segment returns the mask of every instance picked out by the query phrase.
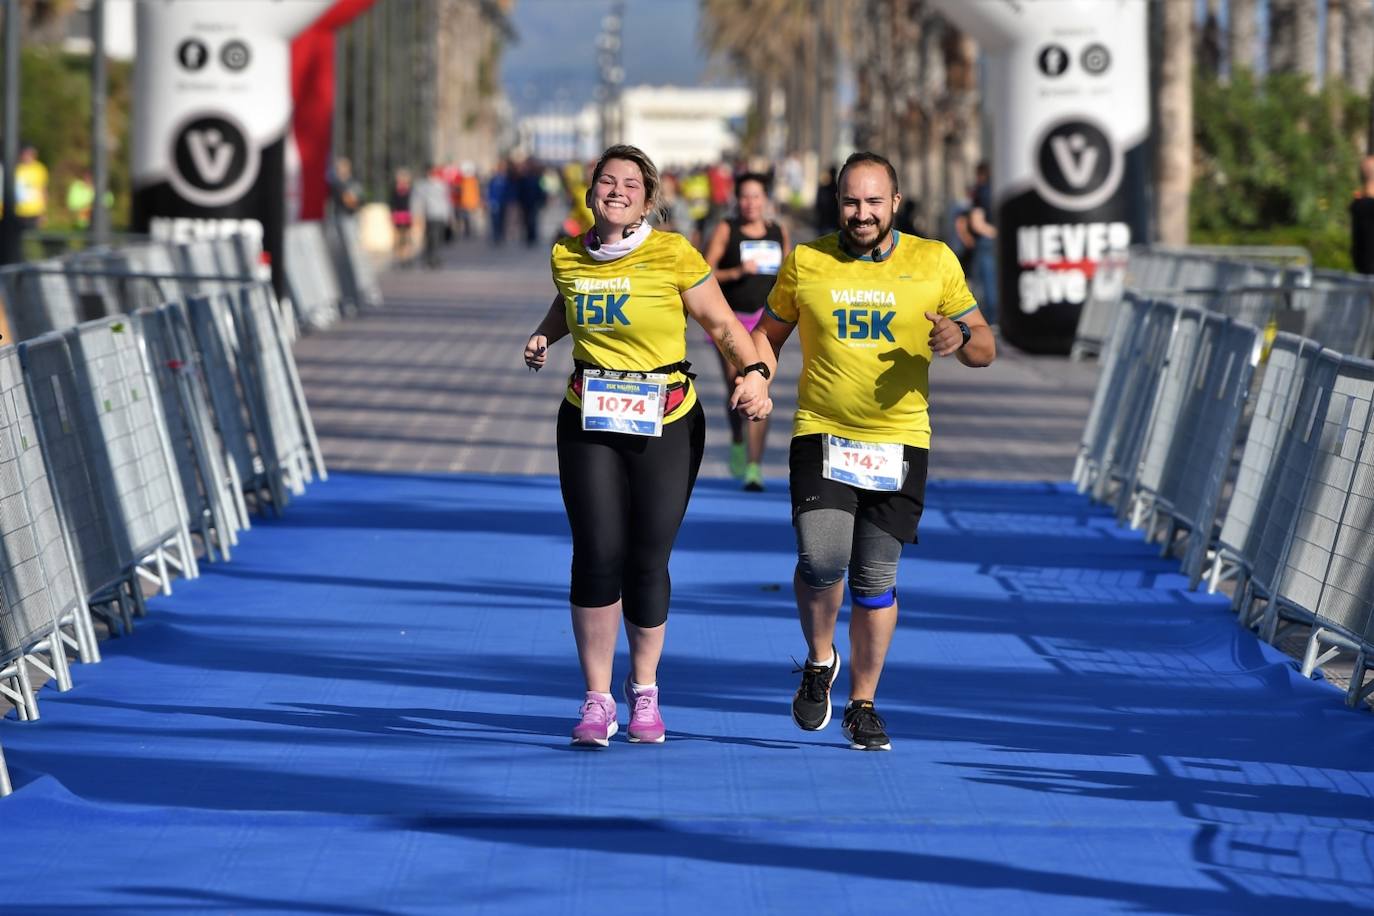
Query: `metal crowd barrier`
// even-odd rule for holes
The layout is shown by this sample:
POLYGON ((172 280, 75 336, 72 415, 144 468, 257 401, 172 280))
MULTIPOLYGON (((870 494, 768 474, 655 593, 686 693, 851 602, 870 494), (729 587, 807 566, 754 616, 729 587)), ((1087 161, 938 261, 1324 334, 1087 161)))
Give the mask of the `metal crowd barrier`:
MULTIPOLYGON (((1239 288, 1264 289, 1306 285, 1311 279, 1310 256, 1305 249, 1293 247, 1193 247, 1181 249, 1139 246, 1130 251, 1127 258, 1124 282, 1093 284, 1103 287, 1083 304, 1070 356, 1077 359, 1101 354, 1124 302, 1123 291, 1128 290, 1181 303, 1183 294, 1206 291, 1213 294, 1239 288), (1272 259, 1275 263, 1265 263, 1258 259, 1272 259)), ((1248 314, 1231 314, 1236 318, 1263 326, 1264 322, 1248 314)), ((1120 272, 1120 265, 1108 264, 1108 270, 1120 272)), ((1210 309, 1210 304, 1203 301, 1194 303, 1210 309)))
POLYGON ((64 524, 64 529, 87 601, 111 623, 112 629, 119 623, 130 630, 134 611, 141 610, 142 596, 125 565, 121 551, 124 536, 116 530, 110 514, 112 499, 102 492, 80 423, 78 382, 68 345, 60 333, 51 333, 17 345, 34 411, 41 449, 48 461, 48 471, 64 524))
POLYGON ((1126 355, 1134 348, 1135 338, 1143 327, 1143 320, 1151 302, 1132 293, 1127 293, 1102 357, 1099 380, 1089 412, 1072 478, 1081 494, 1092 487, 1105 461, 1120 403, 1123 398, 1131 367, 1126 355))
POLYGON ((237 533, 249 527, 241 484, 213 422, 203 370, 192 342, 184 310, 178 302, 159 307, 141 309, 136 316, 159 388, 173 456, 180 478, 188 521, 193 531, 199 534, 208 560, 215 561, 217 551, 227 561, 238 542, 237 533))
POLYGON ((226 294, 189 296, 186 301, 188 320, 205 375, 215 424, 228 457, 244 493, 252 494, 257 504, 262 505, 262 492, 267 489, 271 494, 270 501, 280 509, 282 497, 273 486, 269 470, 257 452, 255 430, 262 425, 256 402, 249 404, 239 378, 235 339, 226 294))
POLYGON ((356 217, 350 215, 331 218, 324 223, 327 238, 334 261, 335 270, 344 299, 354 310, 382 305, 382 298, 373 265, 361 247, 360 232, 356 217))
POLYGON ((0 290, 3 294, 12 333, 20 340, 74 325, 81 320, 78 294, 71 279, 64 271, 60 260, 45 260, 0 270, 0 290))
POLYGON ((270 298, 270 289, 265 283, 241 287, 233 302, 238 325, 244 332, 240 341, 240 358, 243 376, 249 381, 251 394, 260 404, 260 410, 266 421, 264 450, 272 454, 275 462, 285 473, 285 481, 293 493, 303 492, 304 486, 317 475, 327 480, 327 472, 293 353, 287 343, 278 313, 270 298))
POLYGON ((1121 495, 1129 492, 1128 483, 1134 480, 1150 419, 1153 415, 1159 380, 1163 373, 1178 312, 1178 307, 1170 303, 1154 302, 1145 310, 1141 325, 1122 354, 1122 377, 1119 403, 1108 419, 1107 430, 1096 464, 1092 491, 1095 499, 1106 502, 1115 484, 1121 484, 1117 499, 1119 513, 1121 495))
MULTIPOLYGON (((1309 627, 1304 664, 1306 674, 1343 652, 1355 652, 1356 664, 1346 701, 1353 707, 1374 692, 1374 683, 1364 683, 1374 645, 1374 400, 1374 362, 1323 348, 1318 342, 1282 331, 1266 350, 1260 328, 1224 315, 1128 295, 1103 354, 1103 371, 1082 440, 1075 479, 1079 489, 1115 506, 1120 520, 1144 527, 1151 541, 1158 527, 1165 556, 1181 548, 1183 569, 1195 588, 1205 575, 1212 591, 1225 581, 1235 582, 1233 602, 1240 620, 1274 642, 1300 624, 1309 627)), ((1297 309, 1333 328, 1351 328, 1360 309, 1338 296, 1328 299, 1329 311, 1297 309)))
POLYGON ((340 319, 340 289, 334 274, 330 252, 321 224, 317 222, 303 222, 287 225, 284 236, 285 259, 284 273, 288 290, 300 324, 311 329, 322 329, 331 326, 340 319))
POLYGON ((130 319, 123 317, 84 323, 65 332, 88 409, 83 428, 90 433, 93 452, 103 444, 112 460, 98 469, 110 471, 110 492, 119 497, 123 529, 129 533, 136 560, 134 571, 170 594, 169 566, 188 579, 199 575, 184 512, 185 502, 174 467, 157 384, 152 377, 141 339, 130 319))
MULTIPOLYGON (((199 533, 207 559, 228 558, 238 532, 249 527, 246 491, 278 512, 309 481, 327 474, 288 338, 285 318, 269 284, 252 280, 258 261, 251 239, 223 239, 180 247, 178 263, 166 245, 149 244, 118 250, 90 249, 64 259, 0 271, 10 303, 17 284, 38 304, 37 317, 46 331, 0 352, 0 698, 14 702, 21 719, 38 718, 33 671, 69 688, 68 650, 84 661, 100 660, 91 613, 107 619, 112 635, 131 630, 134 616, 144 613, 144 582, 168 592, 173 572, 192 578, 199 570, 191 529, 199 533), (136 316, 105 313, 130 309, 141 301, 136 316), (193 287, 203 291, 179 301, 193 287)), ((12 788, 0 751, 0 796, 12 788)), ((315 266, 332 277, 328 258, 315 266)))
POLYGON ((131 630, 133 614, 144 613, 141 579, 151 581, 166 593, 170 588, 169 567, 191 577, 197 573, 196 562, 182 509, 184 503, 165 436, 155 384, 149 381, 136 333, 127 319, 103 319, 19 344, 27 384, 34 397, 40 443, 52 464, 51 473, 83 580, 87 601, 97 608, 112 608, 106 618, 131 630))
POLYGON ((179 272, 200 278, 183 284, 185 288, 199 292, 221 292, 232 288, 239 280, 230 279, 237 273, 246 277, 246 273, 230 269, 223 264, 216 243, 209 238, 172 245, 174 254, 179 261, 179 272))
POLYGON ((327 475, 296 367, 266 284, 254 284, 226 294, 188 298, 189 317, 205 373, 216 425, 244 488, 261 505, 263 492, 278 515, 286 506, 292 493, 299 493, 317 473, 322 479, 327 475))
MULTIPOLYGON (((1154 492, 1150 514, 1163 516, 1162 555, 1172 552, 1178 532, 1186 533, 1183 568, 1193 588, 1199 584, 1211 544, 1211 537, 1253 377, 1261 355, 1262 339, 1259 328, 1210 314, 1204 320, 1201 342, 1182 397, 1176 431, 1171 437, 1154 492)), ((1154 521, 1151 517, 1147 529, 1152 537, 1154 521)))
POLYGON ((1263 524, 1254 554, 1249 559, 1249 575, 1244 584, 1235 594, 1233 603, 1242 621, 1248 626, 1260 625, 1261 619, 1257 614, 1273 596, 1291 543, 1291 533, 1297 522, 1301 498, 1310 469, 1318 457, 1322 423, 1341 358, 1337 352, 1323 349, 1313 357, 1307 379, 1300 393, 1289 428, 1281 440, 1273 478, 1266 487, 1263 524))
POLYGON ((37 719, 39 715, 29 671, 31 666, 55 680, 59 690, 71 689, 71 680, 65 652, 72 647, 83 662, 99 661, 99 652, 84 600, 78 590, 58 519, 13 346, 0 350, 0 694, 14 702, 21 720, 37 719))
MULTIPOLYGON (((1146 512, 1160 486, 1170 446, 1178 432, 1179 416, 1190 384, 1192 371, 1201 343, 1205 315, 1200 309, 1178 308, 1173 316, 1172 327, 1165 341, 1165 353, 1147 422, 1138 428, 1142 430, 1136 452, 1127 453, 1127 464, 1122 468, 1123 484, 1117 498, 1118 520, 1130 519, 1132 529, 1140 527, 1146 512)), ((1161 310, 1172 307, 1158 302, 1155 307, 1161 310)))
POLYGON ((1271 345, 1255 399, 1229 500, 1219 532, 1211 546, 1211 562, 1208 578, 1209 591, 1215 592, 1222 581, 1234 581, 1239 589, 1251 574, 1251 558, 1256 555, 1263 530, 1263 520, 1273 494, 1269 492, 1284 446, 1284 437, 1292 428, 1300 396, 1311 372, 1312 361, 1322 347, 1310 340, 1286 333, 1279 333, 1271 345))
POLYGON ((1352 679, 1347 701, 1353 706, 1374 689, 1362 683, 1366 654, 1372 647, 1364 639, 1374 601, 1374 533, 1371 529, 1374 483, 1374 443, 1368 443, 1374 399, 1374 362, 1345 356, 1339 360, 1332 387, 1312 429, 1313 455, 1297 487, 1281 495, 1295 505, 1294 524, 1283 540, 1273 588, 1262 610, 1261 633, 1274 642, 1294 623, 1311 625, 1303 669, 1307 674, 1344 648, 1357 652, 1359 676, 1352 679))
POLYGON ((123 295, 125 312, 132 312, 142 307, 159 305, 167 301, 183 298, 187 291, 180 280, 172 278, 182 272, 167 244, 160 242, 150 242, 140 245, 121 248, 112 253, 105 267, 128 277, 123 295))

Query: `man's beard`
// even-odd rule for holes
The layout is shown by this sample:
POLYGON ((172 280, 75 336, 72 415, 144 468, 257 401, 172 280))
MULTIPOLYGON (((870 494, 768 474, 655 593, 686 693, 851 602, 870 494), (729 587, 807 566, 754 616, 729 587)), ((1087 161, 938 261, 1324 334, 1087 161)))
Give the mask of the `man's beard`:
POLYGON ((863 222, 868 226, 876 226, 877 233, 874 239, 870 241, 863 241, 855 237, 850 223, 843 224, 840 228, 841 240, 847 249, 856 253, 867 254, 872 250, 885 248, 890 242, 892 226, 891 219, 885 222, 879 219, 874 219, 863 222))

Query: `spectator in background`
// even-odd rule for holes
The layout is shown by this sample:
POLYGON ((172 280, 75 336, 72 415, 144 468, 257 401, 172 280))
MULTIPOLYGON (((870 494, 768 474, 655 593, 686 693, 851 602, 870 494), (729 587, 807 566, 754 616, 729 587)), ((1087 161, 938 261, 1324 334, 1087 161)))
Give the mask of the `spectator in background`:
POLYGON ((95 194, 90 171, 84 171, 69 183, 66 198, 66 206, 75 228, 84 230, 90 227, 95 194))
POLYGON ((789 154, 783 161, 780 171, 778 193, 780 200, 795 213, 800 213, 803 205, 804 195, 804 169, 800 158, 794 154, 789 154))
POLYGON ((513 195, 511 176, 513 166, 508 159, 503 159, 498 165, 487 183, 487 197, 492 245, 500 245, 504 243, 508 204, 513 195))
POLYGON ((346 216, 357 212, 363 202, 363 192, 361 184, 354 176, 350 158, 340 157, 335 160, 333 168, 328 180, 331 204, 335 215, 346 216))
MULTIPOLYGON (((950 202, 943 230, 943 238, 958 258, 966 276, 971 271, 973 250, 976 242, 969 225, 969 217, 971 205, 969 200, 960 200, 956 198, 950 202)), ((970 188, 970 199, 973 192, 970 188)))
POLYGON ((441 264, 441 250, 448 236, 453 216, 453 208, 448 184, 444 179, 439 168, 431 166, 426 176, 417 183, 412 194, 412 210, 424 218, 424 264, 431 269, 438 269, 441 264))
POLYGON ((981 312, 989 326, 997 327, 997 300, 998 288, 996 246, 998 232, 992 221, 990 178, 989 168, 986 162, 980 162, 977 167, 969 217, 969 227, 975 240, 973 256, 974 283, 981 312))
POLYGON ((394 254, 399 259, 403 259, 408 251, 412 224, 412 180, 410 170, 402 168, 396 171, 389 199, 392 222, 395 235, 394 242, 394 254))
POLYGON ((1374 155, 1363 157, 1360 166, 1362 185, 1349 206, 1351 224, 1351 251, 1354 270, 1362 274, 1374 274, 1374 155))
POLYGON ((543 168, 532 156, 523 162, 516 176, 516 184, 515 189, 523 221, 526 247, 534 247, 538 242, 538 228, 539 218, 547 198, 542 184, 543 168))
POLYGON ((461 165, 458 181, 457 221, 462 238, 471 238, 476 233, 478 216, 482 206, 481 186, 474 163, 465 160, 461 165))
POLYGON ((814 207, 815 228, 818 234, 828 233, 838 224, 839 214, 835 166, 831 165, 826 169, 823 180, 817 189, 814 207))
POLYGON ((706 232, 706 223, 711 210, 710 182, 703 168, 693 168, 682 178, 679 188, 681 195, 685 201, 693 224, 693 230, 689 237, 695 247, 700 248, 704 241, 706 232))
POLYGON ((695 227, 687 203, 680 193, 678 176, 674 173, 663 173, 662 201, 655 225, 667 231, 674 231, 687 237, 694 247, 700 247, 698 239, 693 238, 695 227))
POLYGON ((918 225, 919 217, 919 206, 915 198, 903 198, 894 225, 899 232, 916 236, 927 237, 922 227, 918 225))
MULTIPOLYGON (((743 173, 735 181, 736 215, 718 224, 707 245, 704 256, 720 286, 722 295, 743 327, 751 332, 761 319, 780 266, 791 247, 787 229, 771 218, 768 177, 760 173, 743 173)), ((738 371, 723 354, 720 361, 727 393, 726 415, 731 431, 730 473, 742 482, 745 491, 760 492, 764 489, 761 465, 767 431, 767 419, 746 424, 728 402, 734 395, 738 371)))
POLYGON ((569 209, 561 225, 562 235, 580 237, 594 226, 594 218, 587 202, 587 192, 589 185, 586 176, 586 168, 579 162, 568 162, 561 171, 560 176, 569 209))
POLYGON ((23 145, 14 175, 16 202, 15 212, 20 222, 21 229, 28 230, 40 228, 47 216, 47 195, 49 179, 48 169, 38 158, 36 150, 32 145, 23 145))
MULTIPOLYGON (((709 186, 710 206, 707 222, 713 226, 725 217, 733 202, 734 188, 734 173, 726 162, 719 162, 707 169, 707 178, 709 186)), ((706 229, 703 225, 703 236, 706 229)))

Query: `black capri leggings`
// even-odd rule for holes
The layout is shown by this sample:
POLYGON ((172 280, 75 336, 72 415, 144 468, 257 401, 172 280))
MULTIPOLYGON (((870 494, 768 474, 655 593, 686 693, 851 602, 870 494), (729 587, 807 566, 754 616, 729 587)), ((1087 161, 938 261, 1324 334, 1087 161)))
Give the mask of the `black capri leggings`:
POLYGON ((561 489, 573 539, 570 603, 581 607, 603 607, 621 599, 624 616, 631 624, 648 629, 666 622, 670 595, 669 557, 696 479, 704 451, 705 418, 699 402, 684 417, 664 426, 660 438, 581 430, 580 411, 565 401, 560 408, 557 429, 557 448, 561 489))

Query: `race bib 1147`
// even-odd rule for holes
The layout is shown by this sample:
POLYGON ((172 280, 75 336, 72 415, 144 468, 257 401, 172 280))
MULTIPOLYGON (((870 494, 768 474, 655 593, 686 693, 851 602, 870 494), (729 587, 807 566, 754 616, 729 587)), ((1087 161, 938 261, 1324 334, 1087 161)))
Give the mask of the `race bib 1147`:
POLYGON ((903 444, 897 443, 872 443, 826 435, 823 463, 823 477, 863 489, 879 491, 899 491, 906 475, 903 444))

